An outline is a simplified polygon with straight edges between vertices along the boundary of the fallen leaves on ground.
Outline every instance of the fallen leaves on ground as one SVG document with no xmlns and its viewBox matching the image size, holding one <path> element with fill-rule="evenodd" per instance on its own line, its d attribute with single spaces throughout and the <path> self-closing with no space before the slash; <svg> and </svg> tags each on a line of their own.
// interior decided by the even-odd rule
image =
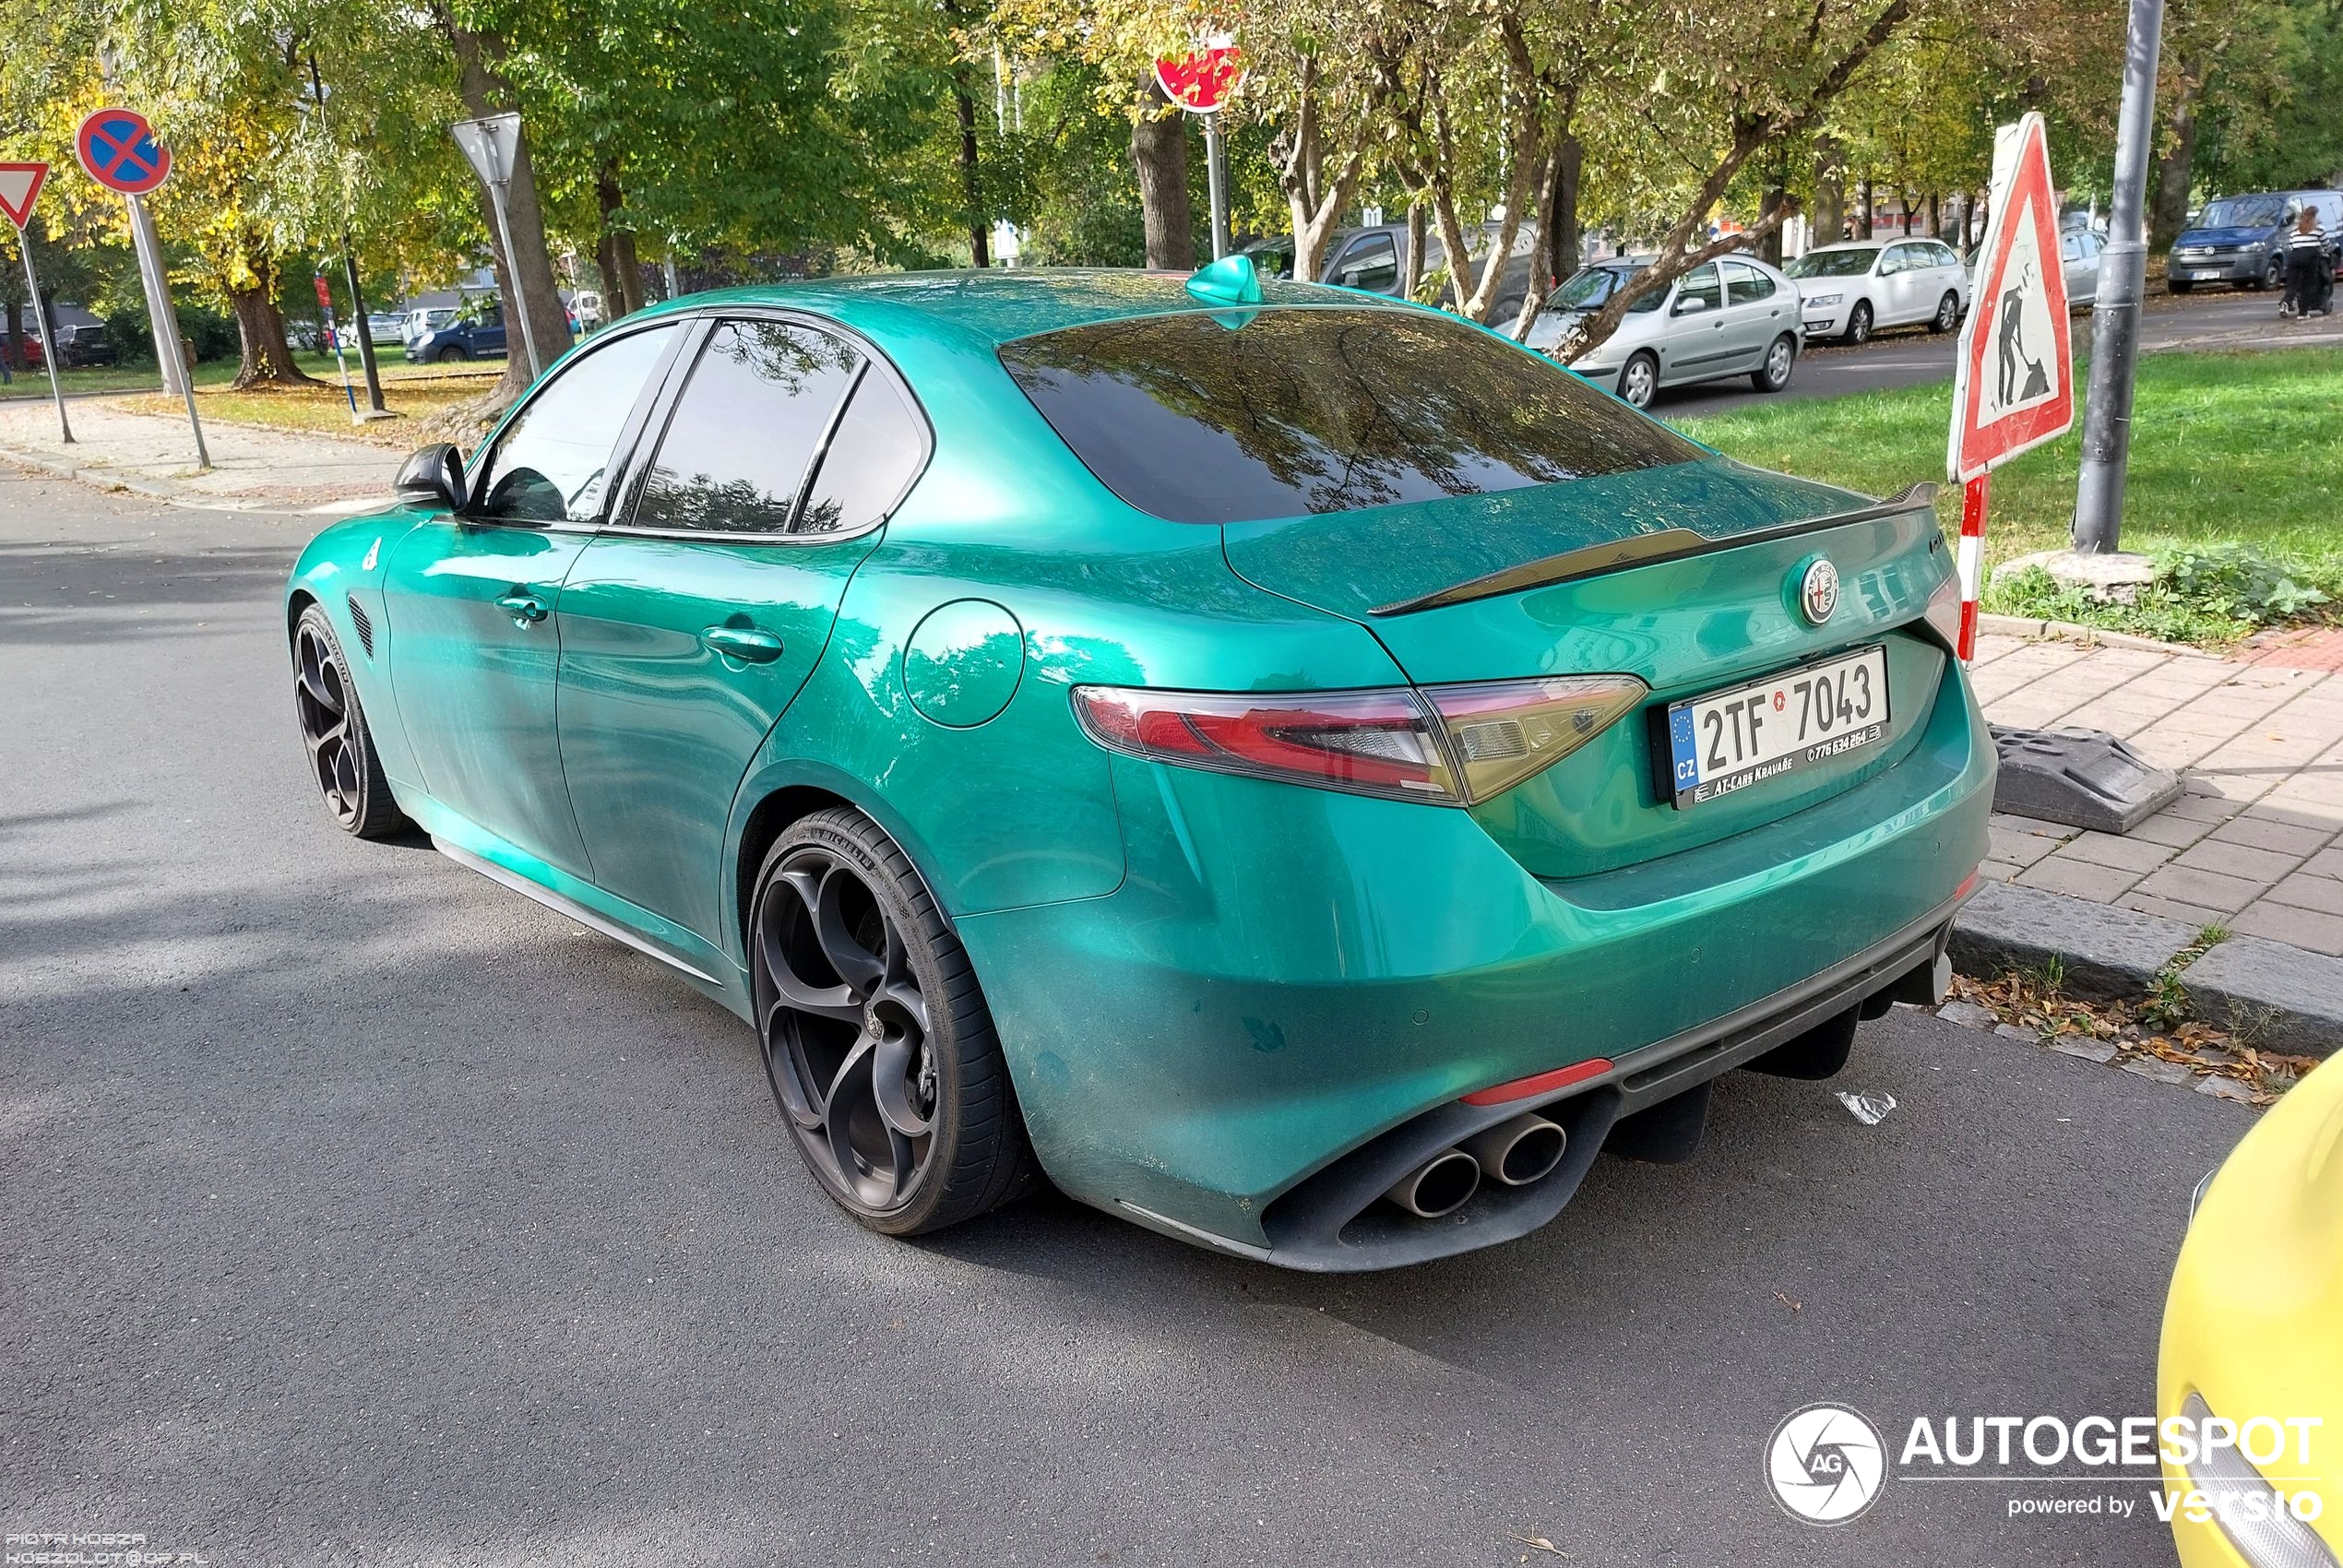
<svg viewBox="0 0 2343 1568">
<path fill-rule="evenodd" d="M 2257 1049 L 2227 1029 L 2198 1020 L 2169 1022 L 2145 1004 L 2123 1002 L 2093 1003 L 2064 996 L 2038 975 L 2014 971 L 1991 980 L 1957 974 L 1953 978 L 1950 997 L 1986 1008 L 2004 1023 L 2034 1035 L 2047 1043 L 2061 1038 L 2086 1038 L 2113 1044 L 2117 1053 L 2112 1064 L 2148 1057 L 2182 1065 L 2199 1077 L 2219 1076 L 2234 1080 L 2251 1091 L 2253 1105 L 2268 1106 L 2317 1064 L 2316 1058 L 2287 1055 Z"/>
</svg>

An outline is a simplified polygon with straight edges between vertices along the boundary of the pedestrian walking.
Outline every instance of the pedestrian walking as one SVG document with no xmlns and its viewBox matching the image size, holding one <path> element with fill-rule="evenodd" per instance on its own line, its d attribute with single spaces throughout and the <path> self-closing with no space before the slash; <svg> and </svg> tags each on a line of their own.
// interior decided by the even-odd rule
<svg viewBox="0 0 2343 1568">
<path fill-rule="evenodd" d="M 2328 258 L 2326 236 L 2312 206 L 2304 205 L 2287 238 L 2286 293 L 2279 311 L 2282 318 L 2327 314 L 2332 291 L 2331 265 Z"/>
</svg>

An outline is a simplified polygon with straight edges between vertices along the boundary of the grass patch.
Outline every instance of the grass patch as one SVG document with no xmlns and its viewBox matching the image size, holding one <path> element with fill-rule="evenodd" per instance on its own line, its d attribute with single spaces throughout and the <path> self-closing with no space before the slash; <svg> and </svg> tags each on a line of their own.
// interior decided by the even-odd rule
<svg viewBox="0 0 2343 1568">
<path fill-rule="evenodd" d="M 2310 349 L 2248 352 L 2148 354 L 2139 362 L 2123 545 L 2160 556 L 2171 580 L 2147 591 L 2141 606 L 2090 605 L 2078 595 L 2059 596 L 2047 579 L 1989 587 L 1987 608 L 2064 620 L 2079 620 L 2189 641 L 2225 642 L 2268 623 L 2323 618 L 2334 611 L 2308 594 L 2343 600 L 2343 529 L 2337 527 L 2337 497 L 2343 497 L 2343 440 L 2337 440 L 2337 409 L 2343 406 L 2343 350 Z M 1947 384 L 1825 399 L 1757 403 L 1729 412 L 1677 422 L 1693 437 L 1755 464 L 1882 495 L 1943 474 L 1952 387 Z M 1989 564 L 2067 543 L 2079 458 L 2078 429 L 1994 473 L 1986 553 Z M 2223 564 L 2258 576 L 2264 564 L 2304 592 L 2297 597 L 2276 586 L 2256 604 Z M 1958 526 L 1959 491 L 1947 485 L 1937 504 L 1948 533 Z"/>
<path fill-rule="evenodd" d="M 387 364 L 383 377 L 386 408 L 402 418 L 352 425 L 350 400 L 338 382 L 314 387 L 230 390 L 223 385 L 196 385 L 196 409 L 205 422 L 358 439 L 402 450 L 417 445 L 411 424 L 453 404 L 479 397 L 494 384 L 497 371 L 448 374 L 434 368 L 400 366 L 406 374 L 392 375 Z M 132 411 L 184 419 L 181 399 L 154 391 L 120 398 L 117 405 Z M 354 377 L 360 410 L 367 407 L 363 386 Z"/>
<path fill-rule="evenodd" d="M 62 389 L 66 393 L 160 392 L 161 375 L 151 364 L 70 369 L 61 374 Z M 451 372 L 450 367 L 409 363 L 402 358 L 398 344 L 377 345 L 378 372 L 385 385 L 412 379 L 427 381 L 455 374 L 493 378 L 502 372 L 503 361 L 479 362 Z M 0 401 L 20 398 L 46 399 L 52 394 L 45 369 L 17 373 L 12 384 L 0 387 Z M 192 370 L 196 388 L 223 387 L 236 375 L 240 364 L 234 358 L 222 357 L 198 362 Z M 294 363 L 307 374 L 339 386 L 339 374 L 331 352 L 295 351 Z M 363 371 L 354 350 L 348 356 L 350 377 L 364 399 Z"/>
</svg>

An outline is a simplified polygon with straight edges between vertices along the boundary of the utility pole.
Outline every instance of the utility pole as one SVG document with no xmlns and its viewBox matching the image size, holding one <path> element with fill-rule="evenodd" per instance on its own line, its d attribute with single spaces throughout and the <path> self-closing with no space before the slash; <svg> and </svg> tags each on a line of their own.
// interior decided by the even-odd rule
<svg viewBox="0 0 2343 1568">
<path fill-rule="evenodd" d="M 2078 553 L 2114 552 L 2118 548 L 2131 431 L 2139 327 L 2147 255 L 2142 215 L 2154 137 L 2154 105 L 2164 0 L 2130 0 L 2109 241 L 2103 251 L 2093 314 L 2093 346 L 2072 541 Z"/>
</svg>

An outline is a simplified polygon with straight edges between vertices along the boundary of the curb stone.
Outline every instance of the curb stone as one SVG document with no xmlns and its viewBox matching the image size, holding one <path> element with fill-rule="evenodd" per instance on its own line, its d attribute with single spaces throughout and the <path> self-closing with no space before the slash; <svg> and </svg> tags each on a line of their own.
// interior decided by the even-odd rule
<svg viewBox="0 0 2343 1568">
<path fill-rule="evenodd" d="M 1948 951 L 1962 972 L 1987 978 L 2014 968 L 2040 969 L 2057 957 L 2065 993 L 2085 1000 L 2130 1000 L 2147 994 L 2164 967 L 2197 941 L 2197 930 L 2180 922 L 2018 885 L 1988 883 L 1956 917 Z M 2197 958 L 2178 977 L 2198 1015 L 2262 1045 L 2291 1053 L 2324 1056 L 2343 1050 L 2343 960 L 2253 936 L 2230 936 Z"/>
<path fill-rule="evenodd" d="M 1990 977 L 2013 968 L 2043 968 L 2054 958 L 2062 967 L 2062 989 L 2070 996 L 2099 1002 L 2139 997 L 2151 989 L 2158 974 L 2197 937 L 2196 929 L 2182 922 L 2013 884 L 1986 882 L 1956 918 L 1949 950 L 1956 966 L 1972 976 Z"/>
<path fill-rule="evenodd" d="M 2343 960 L 2253 936 L 2232 936 L 2193 962 L 2179 977 L 2198 1013 L 2254 1043 L 2304 1054 L 2327 1055 L 2343 1047 Z"/>
<path fill-rule="evenodd" d="M 2099 646 L 2151 651 L 2189 658 L 2218 659 L 2222 656 L 2196 647 L 2162 641 L 2136 635 L 2078 624 L 1989 612 L 1977 618 L 1980 632 L 2014 636 L 2033 639 L 2072 641 L 2085 647 Z"/>
</svg>

